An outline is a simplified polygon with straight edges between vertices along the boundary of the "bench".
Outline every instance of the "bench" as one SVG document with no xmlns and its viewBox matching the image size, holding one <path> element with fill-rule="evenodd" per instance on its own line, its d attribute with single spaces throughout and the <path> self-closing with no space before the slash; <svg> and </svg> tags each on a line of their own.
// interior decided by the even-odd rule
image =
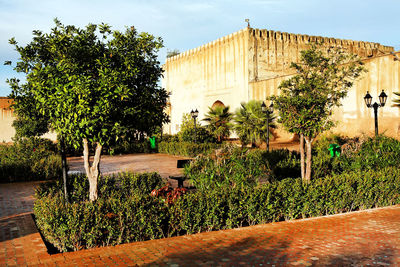
<svg viewBox="0 0 400 267">
<path fill-rule="evenodd" d="M 178 182 L 178 187 L 181 188 L 183 187 L 183 181 L 187 179 L 186 178 L 185 176 L 169 176 L 170 179 L 177 180 Z M 186 159 L 184 160 L 177 160 L 177 168 L 180 168 L 178 169 L 184 168 L 185 165 L 190 164 L 191 159 Z"/>
</svg>

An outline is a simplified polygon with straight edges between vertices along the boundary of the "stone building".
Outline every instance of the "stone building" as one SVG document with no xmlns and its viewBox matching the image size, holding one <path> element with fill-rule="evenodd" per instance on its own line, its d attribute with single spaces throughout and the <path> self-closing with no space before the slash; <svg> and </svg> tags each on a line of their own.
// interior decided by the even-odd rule
<svg viewBox="0 0 400 267">
<path fill-rule="evenodd" d="M 0 97 L 0 142 L 4 142 L 8 143 L 13 141 L 12 139 L 15 135 L 15 130 L 13 126 L 12 128 L 12 124 L 15 119 L 15 115 L 13 110 L 11 106 L 14 100 L 7 97 Z M 55 133 L 51 132 L 45 134 L 41 137 L 47 138 L 53 141 L 57 141 L 57 137 Z"/>
<path fill-rule="evenodd" d="M 229 105 L 232 112 L 239 107 L 241 102 L 246 102 L 253 99 L 264 100 L 269 96 L 279 93 L 278 87 L 281 81 L 294 74 L 290 66 L 291 62 L 298 62 L 301 51 L 307 49 L 311 43 L 319 42 L 326 49 L 333 46 L 342 48 L 361 57 L 368 71 L 350 90 L 347 98 L 343 100 L 343 106 L 337 109 L 333 115 L 335 120 L 339 121 L 338 126 L 332 131 L 351 136 L 363 134 L 373 134 L 374 130 L 373 117 L 373 111 L 365 106 L 363 98 L 368 90 L 373 97 L 373 101 L 378 101 L 378 96 L 383 89 L 389 97 L 386 107 L 379 109 L 379 120 L 380 132 L 395 137 L 400 137 L 400 112 L 398 108 L 391 107 L 394 92 L 400 91 L 400 52 L 394 52 L 394 48 L 376 43 L 285 33 L 276 31 L 255 29 L 248 27 L 239 31 L 214 41 L 167 59 L 163 67 L 165 71 L 163 82 L 163 86 L 170 94 L 170 104 L 168 111 L 171 120 L 170 124 L 164 126 L 164 131 L 171 134 L 176 134 L 179 130 L 183 114 L 197 108 L 199 112 L 199 122 L 210 107 L 218 104 Z M 278 131 L 281 137 L 291 137 L 286 132 Z"/>
<path fill-rule="evenodd" d="M 12 123 L 14 119 L 13 112 L 10 106 L 12 104 L 12 100 L 6 97 L 0 97 L 0 142 L 10 142 L 12 137 L 15 135 L 15 131 L 13 127 L 12 128 Z"/>
</svg>

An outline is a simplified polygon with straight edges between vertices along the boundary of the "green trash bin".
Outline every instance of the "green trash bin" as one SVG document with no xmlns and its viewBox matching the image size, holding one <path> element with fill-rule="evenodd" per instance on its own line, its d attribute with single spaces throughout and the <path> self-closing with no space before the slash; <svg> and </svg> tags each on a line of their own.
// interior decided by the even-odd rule
<svg viewBox="0 0 400 267">
<path fill-rule="evenodd" d="M 340 157 L 341 153 L 341 147 L 337 144 L 330 144 L 328 150 L 330 151 L 330 155 L 332 159 L 333 157 L 337 156 L 335 157 Z"/>
<path fill-rule="evenodd" d="M 150 146 L 152 150 L 155 150 L 156 148 L 156 138 L 157 137 L 153 136 L 149 138 Z"/>
</svg>

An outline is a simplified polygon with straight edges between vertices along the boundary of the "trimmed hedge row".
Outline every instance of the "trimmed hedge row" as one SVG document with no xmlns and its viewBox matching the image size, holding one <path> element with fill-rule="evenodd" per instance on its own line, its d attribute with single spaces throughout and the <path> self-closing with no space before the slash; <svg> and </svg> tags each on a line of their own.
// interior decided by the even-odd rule
<svg viewBox="0 0 400 267">
<path fill-rule="evenodd" d="M 300 163 L 299 154 L 285 149 L 279 150 L 275 150 L 268 152 L 264 150 L 256 149 L 245 149 L 233 146 L 225 146 L 215 154 L 205 155 L 198 156 L 190 165 L 185 168 L 185 174 L 190 180 L 193 185 L 199 190 L 207 190 L 224 187 L 247 186 L 252 187 L 261 182 L 275 182 L 290 177 L 298 177 L 300 173 Z"/>
<path fill-rule="evenodd" d="M 307 184 L 298 179 L 286 179 L 277 182 L 259 185 L 252 188 L 245 186 L 225 187 L 214 190 L 192 192 L 184 195 L 171 204 L 167 204 L 163 198 L 154 197 L 149 195 L 150 188 L 160 186 L 162 180 L 153 174 L 146 177 L 125 174 L 125 182 L 120 183 L 109 177 L 101 181 L 99 198 L 95 203 L 87 202 L 85 188 L 73 191 L 75 195 L 73 204 L 64 203 L 60 188 L 55 185 L 41 187 L 38 191 L 34 208 L 37 224 L 46 239 L 62 251 L 74 250 L 151 239 L 245 226 L 276 221 L 296 219 L 391 205 L 400 203 L 400 170 L 395 167 L 388 167 L 377 171 L 369 170 L 335 174 L 322 179 L 316 179 Z M 149 184 L 141 184 L 141 190 L 131 189 L 139 186 L 138 182 L 146 179 L 152 180 Z M 76 187 L 83 177 L 76 176 Z"/>
<path fill-rule="evenodd" d="M 193 157 L 194 157 L 200 154 L 207 154 L 215 150 L 216 149 L 220 148 L 223 146 L 221 144 L 213 143 L 202 143 L 182 142 L 178 142 L 174 141 L 170 142 L 163 142 L 163 141 L 158 144 L 158 151 L 159 153 L 163 153 L 182 156 Z"/>
</svg>

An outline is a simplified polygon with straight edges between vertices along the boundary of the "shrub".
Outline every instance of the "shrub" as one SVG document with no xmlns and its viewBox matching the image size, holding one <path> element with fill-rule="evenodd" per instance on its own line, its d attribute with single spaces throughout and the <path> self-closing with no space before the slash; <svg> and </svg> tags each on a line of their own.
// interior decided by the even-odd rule
<svg viewBox="0 0 400 267">
<path fill-rule="evenodd" d="M 164 237 L 164 234 L 168 232 L 168 208 L 162 199 L 151 197 L 150 192 L 154 189 L 162 186 L 162 178 L 156 173 L 135 174 L 131 173 L 123 173 L 101 178 L 99 182 L 99 199 L 95 202 L 88 201 L 88 179 L 82 175 L 70 175 L 68 183 L 71 204 L 65 203 L 62 191 L 62 183 L 57 181 L 41 184 L 36 191 L 36 198 L 34 209 L 37 225 L 46 239 L 61 251 L 73 251 L 85 248 L 118 244 Z"/>
<path fill-rule="evenodd" d="M 34 210 L 38 226 L 45 238 L 62 251 L 77 250 L 83 248 L 119 244 L 129 242 L 231 228 L 277 221 L 313 217 L 391 205 L 400 204 L 400 170 L 395 160 L 397 142 L 391 139 L 384 138 L 375 140 L 368 140 L 360 146 L 359 150 L 345 156 L 344 160 L 361 157 L 359 153 L 369 153 L 368 157 L 372 157 L 378 169 L 372 169 L 365 166 L 352 170 L 347 169 L 352 163 L 339 172 L 334 172 L 324 177 L 312 179 L 309 183 L 303 183 L 301 178 L 287 178 L 289 168 L 298 172 L 298 157 L 296 153 L 283 150 L 269 152 L 226 147 L 214 155 L 200 157 L 184 170 L 197 185 L 197 190 L 190 192 L 175 192 L 179 196 L 170 201 L 161 194 L 150 194 L 150 192 L 159 192 L 163 190 L 154 190 L 163 186 L 161 177 L 155 173 L 137 175 L 126 173 L 103 177 L 99 180 L 99 199 L 93 203 L 88 201 L 88 181 L 83 175 L 72 175 L 68 185 L 71 204 L 65 204 L 62 195 L 62 185 L 59 181 L 43 184 L 37 189 Z M 387 164 L 371 155 L 377 154 L 388 160 Z M 263 176 L 268 183 L 259 183 Z"/>
<path fill-rule="evenodd" d="M 28 181 L 35 180 L 45 180 L 54 179 L 60 176 L 61 170 L 61 159 L 56 153 L 56 145 L 49 140 L 35 137 L 19 139 L 14 143 L 10 145 L 4 144 L 0 144 L 0 182 Z"/>
<path fill-rule="evenodd" d="M 134 195 L 149 195 L 153 189 L 157 189 L 163 186 L 164 183 L 162 178 L 157 172 L 137 174 L 130 172 L 125 172 L 104 176 L 99 179 L 98 190 L 99 198 L 110 198 L 114 197 L 123 198 Z M 68 176 L 67 184 L 70 202 L 79 202 L 88 200 L 89 183 L 85 174 L 74 174 Z M 37 188 L 36 193 L 37 198 L 45 197 L 59 191 L 63 191 L 63 183 L 59 180 L 54 181 L 42 184 Z"/>
<path fill-rule="evenodd" d="M 313 217 L 391 205 L 400 203 L 400 170 L 390 167 L 376 171 L 356 171 L 343 174 L 337 174 L 323 178 L 313 180 L 308 184 L 302 182 L 301 178 L 290 178 L 270 184 L 264 184 L 251 188 L 244 186 L 239 186 L 234 188 L 222 187 L 217 190 L 199 191 L 194 194 L 185 195 L 177 201 L 173 214 L 179 218 L 171 223 L 175 228 L 192 233 L 207 230 L 216 230 L 276 221 Z M 179 222 L 180 227 L 175 226 Z"/>
<path fill-rule="evenodd" d="M 185 113 L 182 117 L 181 129 L 180 130 L 176 136 L 178 137 L 178 140 L 171 140 L 174 141 L 188 142 L 207 143 L 215 143 L 216 139 L 212 134 L 207 131 L 207 129 L 199 124 L 194 125 L 194 121 L 190 114 L 189 113 Z"/>
<path fill-rule="evenodd" d="M 145 195 L 133 195 L 126 198 L 100 198 L 95 202 L 77 202 L 70 204 L 64 203 L 62 195 L 59 191 L 58 193 L 46 197 L 40 198 L 35 202 L 34 211 L 37 225 L 46 239 L 61 251 L 75 251 L 84 248 L 88 248 L 118 244 L 164 237 L 166 231 L 163 227 L 167 225 L 168 212 L 167 207 L 160 199 Z"/>
<path fill-rule="evenodd" d="M 143 153 L 150 153 L 155 151 L 151 149 L 149 139 L 142 141 L 136 140 L 130 141 L 132 140 L 126 140 L 122 139 L 117 142 L 110 145 L 104 146 L 102 153 L 106 155 L 124 154 Z M 81 147 L 75 148 L 71 145 L 66 147 L 66 151 L 67 155 L 72 156 L 81 156 L 83 152 L 83 148 Z M 94 153 L 94 148 L 89 146 L 90 153 Z"/>
<path fill-rule="evenodd" d="M 381 135 L 375 138 L 369 138 L 364 142 L 362 144 L 360 149 L 352 158 L 352 162 L 350 166 L 351 169 L 360 169 L 364 170 L 384 168 L 390 166 L 400 166 L 400 141 L 393 138 L 387 137 Z"/>
<path fill-rule="evenodd" d="M 185 169 L 185 175 L 189 177 L 194 186 L 199 190 L 208 190 L 215 187 L 222 187 L 229 186 L 234 187 L 240 185 L 253 187 L 261 182 L 271 182 L 285 178 L 299 176 L 300 173 L 298 156 L 296 152 L 291 152 L 287 150 L 275 150 L 268 152 L 257 149 L 252 150 L 239 148 L 230 146 L 224 148 L 213 154 L 200 156 Z"/>
<path fill-rule="evenodd" d="M 153 152 L 153 151 L 150 146 L 150 142 L 147 140 L 143 141 L 123 141 L 118 143 L 111 147 L 107 148 L 107 154 L 111 155 L 118 154 L 122 154 L 143 153 L 149 153 Z"/>
<path fill-rule="evenodd" d="M 194 157 L 200 154 L 208 154 L 222 146 L 221 144 L 211 143 L 201 143 L 181 142 L 160 142 L 158 146 L 158 151 L 161 153 L 191 157 Z"/>
<path fill-rule="evenodd" d="M 253 187 L 240 185 L 233 187 L 223 187 L 206 190 L 200 190 L 182 195 L 168 204 L 164 197 L 149 196 L 148 192 L 152 185 L 158 185 L 159 177 L 155 174 L 146 175 L 150 183 L 141 175 L 124 174 L 121 179 L 127 182 L 121 182 L 115 177 L 102 178 L 99 199 L 95 202 L 86 201 L 87 189 L 81 188 L 73 191 L 71 204 L 65 204 L 61 191 L 55 183 L 42 185 L 37 191 L 34 210 L 38 226 L 46 239 L 62 251 L 125 243 L 177 235 L 232 228 L 269 222 L 318 216 L 391 205 L 400 203 L 400 170 L 394 166 L 375 171 L 371 170 L 356 171 L 332 175 L 325 178 L 314 179 L 309 183 L 303 183 L 301 178 L 289 178 L 266 184 L 259 184 Z M 75 176 L 74 183 L 78 183 L 82 177 Z"/>
<path fill-rule="evenodd" d="M 164 134 L 161 139 L 160 142 L 179 142 L 179 138 L 178 135 L 174 135 Z"/>
<path fill-rule="evenodd" d="M 393 138 L 382 136 L 371 138 L 348 138 L 332 135 L 334 136 L 323 137 L 314 144 L 314 150 L 315 156 L 313 159 L 313 177 L 315 178 L 324 177 L 333 173 L 342 173 L 354 170 L 359 170 L 380 169 L 392 166 L 400 166 L 400 141 Z M 340 157 L 331 158 L 328 149 L 330 144 L 335 143 L 341 146 L 342 152 Z"/>
<path fill-rule="evenodd" d="M 312 164 L 313 178 L 317 178 L 324 177 L 332 173 L 342 173 L 343 169 L 347 169 L 346 165 L 347 163 L 346 153 L 341 154 L 340 158 L 336 157 L 336 156 L 332 158 L 328 149 L 329 149 L 330 144 L 337 144 L 342 147 L 345 144 L 350 143 L 353 139 L 343 137 L 339 135 L 332 135 L 328 136 L 323 136 L 314 143 L 313 148 L 313 159 Z"/>
<path fill-rule="evenodd" d="M 201 126 L 197 126 L 196 129 L 192 128 L 188 128 L 184 129 L 179 132 L 179 140 L 185 142 L 190 142 L 195 143 L 193 142 L 200 143 L 216 143 L 217 139 L 210 133 L 209 133 L 205 127 Z"/>
</svg>

